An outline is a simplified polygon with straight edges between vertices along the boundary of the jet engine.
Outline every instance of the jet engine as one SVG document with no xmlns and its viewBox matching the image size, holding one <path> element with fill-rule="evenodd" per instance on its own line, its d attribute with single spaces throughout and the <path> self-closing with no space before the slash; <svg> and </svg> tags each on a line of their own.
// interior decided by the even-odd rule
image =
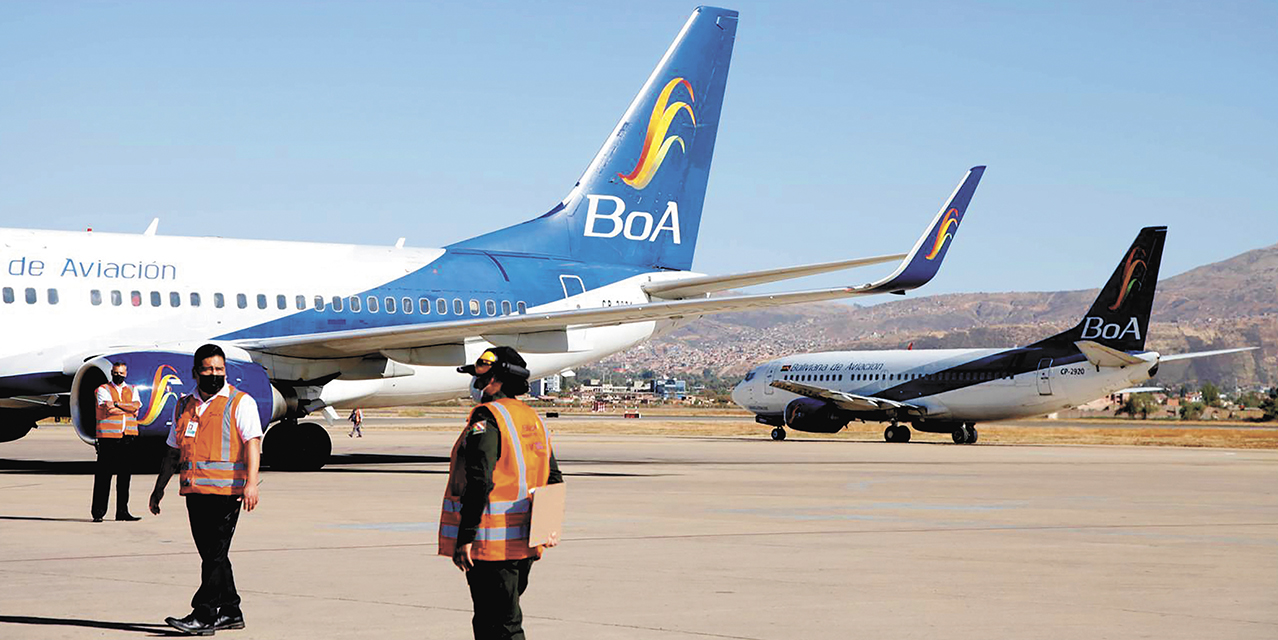
<svg viewBox="0 0 1278 640">
<path fill-rule="evenodd" d="M 843 429 L 849 420 L 840 413 L 837 408 L 828 402 L 810 398 L 797 398 L 789 403 L 785 409 L 784 416 L 786 425 L 796 430 L 817 433 L 835 433 Z"/>
<path fill-rule="evenodd" d="M 173 412 L 179 397 L 196 391 L 192 369 L 194 350 L 182 350 L 139 350 L 105 354 L 88 360 L 76 371 L 71 388 L 71 418 L 77 434 L 84 441 L 91 444 L 96 441 L 96 389 L 109 380 L 113 363 L 122 362 L 128 367 L 127 382 L 134 387 L 136 400 L 141 403 L 138 418 L 139 435 L 166 438 L 172 427 Z M 263 426 L 268 425 L 272 419 L 277 396 L 263 367 L 253 362 L 247 351 L 227 345 L 223 347 L 227 357 L 227 382 L 254 398 Z"/>
</svg>

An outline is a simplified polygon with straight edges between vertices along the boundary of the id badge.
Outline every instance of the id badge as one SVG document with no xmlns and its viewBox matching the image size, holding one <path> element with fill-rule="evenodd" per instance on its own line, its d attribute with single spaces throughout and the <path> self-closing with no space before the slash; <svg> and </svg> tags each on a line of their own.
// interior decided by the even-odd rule
<svg viewBox="0 0 1278 640">
<path fill-rule="evenodd" d="M 184 434 L 185 437 L 195 437 L 198 426 L 198 421 L 189 421 L 186 427 Z"/>
</svg>

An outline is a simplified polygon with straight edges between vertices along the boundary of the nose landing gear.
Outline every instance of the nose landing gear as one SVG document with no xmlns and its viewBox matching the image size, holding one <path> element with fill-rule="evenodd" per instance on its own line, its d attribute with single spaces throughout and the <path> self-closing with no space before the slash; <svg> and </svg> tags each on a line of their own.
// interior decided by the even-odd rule
<svg viewBox="0 0 1278 640">
<path fill-rule="evenodd" d="M 771 434 L 771 438 L 775 441 L 780 441 L 784 440 L 786 436 L 786 432 L 783 427 L 777 426 L 772 429 Z"/>
</svg>

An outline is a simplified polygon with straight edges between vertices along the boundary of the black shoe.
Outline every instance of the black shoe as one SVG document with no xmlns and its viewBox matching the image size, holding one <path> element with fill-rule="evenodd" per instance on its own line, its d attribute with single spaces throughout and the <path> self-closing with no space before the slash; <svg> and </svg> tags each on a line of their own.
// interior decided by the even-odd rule
<svg viewBox="0 0 1278 640">
<path fill-rule="evenodd" d="M 93 516 L 92 518 L 92 522 L 97 523 L 103 522 L 103 517 L 101 516 Z"/>
<path fill-rule="evenodd" d="M 165 619 L 166 624 L 189 635 L 198 635 L 205 636 L 214 635 L 215 629 L 213 624 L 199 621 L 194 612 L 183 618 L 169 617 Z"/>
<path fill-rule="evenodd" d="M 214 630 L 242 629 L 246 626 L 242 614 L 229 615 L 223 614 L 219 614 L 211 625 Z"/>
<path fill-rule="evenodd" d="M 142 518 L 126 513 L 125 514 L 116 516 L 114 520 L 121 521 L 138 521 Z"/>
</svg>

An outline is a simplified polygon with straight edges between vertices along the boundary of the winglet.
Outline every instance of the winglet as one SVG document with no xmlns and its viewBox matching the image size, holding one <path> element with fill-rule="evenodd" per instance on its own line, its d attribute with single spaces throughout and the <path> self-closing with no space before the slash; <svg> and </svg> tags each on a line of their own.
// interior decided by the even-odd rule
<svg viewBox="0 0 1278 640">
<path fill-rule="evenodd" d="M 917 288 L 927 283 L 935 276 L 951 244 L 986 167 L 977 166 L 970 169 L 909 254 L 895 272 L 885 280 L 873 286 L 876 291 L 898 293 Z"/>
<path fill-rule="evenodd" d="M 145 236 L 155 236 L 158 228 L 159 220 L 158 216 L 151 221 L 151 222 L 143 234 Z"/>
</svg>

